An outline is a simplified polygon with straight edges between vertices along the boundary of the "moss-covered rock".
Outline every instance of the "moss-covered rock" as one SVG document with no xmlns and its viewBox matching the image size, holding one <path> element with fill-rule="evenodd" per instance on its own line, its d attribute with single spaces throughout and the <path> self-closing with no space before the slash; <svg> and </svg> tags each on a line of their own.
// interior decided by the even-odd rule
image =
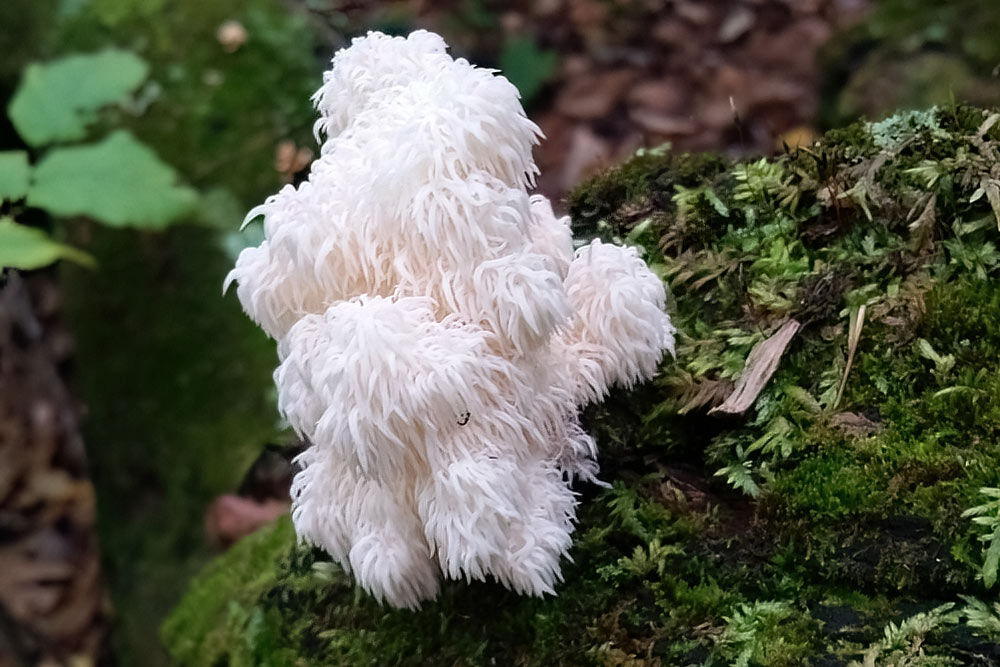
<svg viewBox="0 0 1000 667">
<path fill-rule="evenodd" d="M 1000 114 L 967 106 L 902 114 L 877 124 L 858 123 L 827 135 L 820 143 L 773 160 L 730 163 L 719 158 L 650 151 L 578 188 L 570 203 L 577 234 L 639 244 L 673 291 L 671 309 L 679 331 L 677 361 L 666 360 L 657 380 L 586 410 L 610 488 L 582 487 L 579 527 L 558 598 L 520 598 L 491 583 L 448 582 L 439 599 L 416 613 L 382 608 L 356 589 L 321 553 L 297 547 L 287 521 L 238 545 L 197 579 L 162 631 L 177 662 L 188 665 L 262 664 L 355 665 L 994 665 L 1000 660 L 1000 608 L 991 605 L 1000 550 L 1000 502 L 980 490 L 1000 488 L 1000 286 L 995 279 L 1000 266 Z M 777 367 L 770 378 L 744 411 L 731 410 L 733 390 L 761 371 L 764 356 Z M 784 350 L 774 345 L 775 335 L 799 327 Z"/>
</svg>

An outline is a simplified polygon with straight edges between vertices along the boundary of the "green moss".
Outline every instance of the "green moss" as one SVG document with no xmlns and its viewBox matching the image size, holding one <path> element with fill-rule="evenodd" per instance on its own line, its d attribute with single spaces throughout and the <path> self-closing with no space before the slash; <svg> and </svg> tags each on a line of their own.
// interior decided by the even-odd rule
<svg viewBox="0 0 1000 667">
<path fill-rule="evenodd" d="M 624 230 L 630 230 L 636 218 L 657 210 L 670 209 L 675 186 L 694 187 L 706 185 L 725 168 L 724 159 L 710 154 L 675 154 L 667 146 L 648 151 L 619 167 L 610 170 L 581 186 L 574 193 L 570 205 L 574 234 L 579 237 L 618 234 L 624 235 Z"/>
<path fill-rule="evenodd" d="M 887 488 L 887 480 L 872 471 L 870 466 L 854 452 L 847 450 L 829 453 L 804 459 L 787 473 L 778 475 L 771 488 L 774 494 L 782 500 L 782 508 L 787 516 L 825 522 L 847 519 L 885 504 L 884 494 Z"/>
<path fill-rule="evenodd" d="M 678 329 L 677 360 L 666 360 L 657 379 L 585 410 L 586 422 L 598 440 L 607 491 L 584 487 L 574 548 L 556 599 L 521 599 L 492 584 L 447 583 L 441 598 L 415 613 L 379 609 L 318 553 L 289 550 L 269 572 L 273 579 L 240 618 L 259 619 L 263 639 L 248 641 L 248 627 L 197 616 L 191 609 L 233 596 L 227 584 L 196 583 L 171 620 L 170 644 L 215 633 L 235 657 L 249 645 L 311 664 L 458 664 L 843 665 L 876 653 L 894 660 L 924 643 L 935 660 L 988 650 L 958 635 L 973 626 L 940 605 L 987 594 L 979 527 L 961 513 L 982 502 L 979 487 L 999 487 L 1000 410 L 990 399 L 1000 391 L 1000 262 L 993 254 L 998 222 L 983 188 L 1000 162 L 1000 135 L 975 136 L 992 112 L 958 106 L 832 131 L 817 145 L 768 161 L 730 163 L 718 158 L 650 151 L 578 188 L 570 200 L 578 229 L 639 244 L 672 291 L 670 308 Z M 733 390 L 751 350 L 791 318 L 801 325 L 770 380 L 746 414 L 724 417 L 709 413 Z M 896 624 L 892 646 L 884 645 L 889 620 Z M 850 329 L 861 332 L 856 348 L 848 343 Z"/>
<path fill-rule="evenodd" d="M 171 645 L 174 658 L 184 664 L 214 665 L 225 658 L 231 666 L 264 664 L 258 661 L 274 642 L 274 637 L 267 634 L 268 619 L 255 610 L 254 604 L 261 595 L 275 585 L 277 577 L 276 563 L 289 552 L 294 542 L 294 534 L 290 520 L 286 517 L 246 538 L 204 569 L 193 581 L 193 593 L 186 598 L 183 610 L 176 612 L 162 628 L 163 638 Z M 231 644 L 229 640 L 233 634 L 253 640 Z M 181 629 L 199 628 L 203 633 L 181 634 Z M 225 590 L 228 595 L 218 596 L 218 590 Z M 271 642 L 260 642 L 265 636 Z"/>
<path fill-rule="evenodd" d="M 726 625 L 719 642 L 718 655 L 730 661 L 734 665 L 766 665 L 776 667 L 789 667 L 808 664 L 815 652 L 813 644 L 815 632 L 815 624 L 809 615 L 782 601 L 756 601 L 750 604 L 741 604 L 731 615 L 725 618 Z"/>
</svg>

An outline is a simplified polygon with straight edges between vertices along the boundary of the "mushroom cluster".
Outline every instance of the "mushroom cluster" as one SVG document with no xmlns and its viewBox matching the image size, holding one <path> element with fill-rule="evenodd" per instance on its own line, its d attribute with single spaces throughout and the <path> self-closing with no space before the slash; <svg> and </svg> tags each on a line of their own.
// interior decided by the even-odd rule
<svg viewBox="0 0 1000 667">
<path fill-rule="evenodd" d="M 551 594 L 560 578 L 560 560 L 570 547 L 577 499 L 570 486 L 575 478 L 596 479 L 595 442 L 579 425 L 579 406 L 603 398 L 611 385 L 630 385 L 653 375 L 665 351 L 673 352 L 673 328 L 664 310 L 665 288 L 634 250 L 594 241 L 574 251 L 568 218 L 556 218 L 548 199 L 528 193 L 537 172 L 531 153 L 541 133 L 523 112 L 516 88 L 503 77 L 450 56 L 440 36 L 420 30 L 404 38 L 371 32 L 337 53 L 314 100 L 320 116 L 315 129 L 326 138 L 305 182 L 284 188 L 250 213 L 247 220 L 263 215 L 265 241 L 242 252 L 226 283 L 236 280 L 243 309 L 277 342 L 280 364 L 274 374 L 282 415 L 312 445 L 297 459 L 301 467 L 293 482 L 293 520 L 300 539 L 323 548 L 373 596 L 393 606 L 413 608 L 437 594 L 441 579 L 494 579 L 522 594 Z"/>
</svg>

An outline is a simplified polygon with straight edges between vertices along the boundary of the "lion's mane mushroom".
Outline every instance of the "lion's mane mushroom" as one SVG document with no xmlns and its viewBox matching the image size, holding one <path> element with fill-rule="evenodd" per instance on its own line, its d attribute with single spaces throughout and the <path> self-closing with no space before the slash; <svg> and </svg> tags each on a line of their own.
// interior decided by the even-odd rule
<svg viewBox="0 0 1000 667">
<path fill-rule="evenodd" d="M 629 385 L 652 376 L 665 350 L 673 351 L 673 327 L 664 311 L 665 289 L 634 250 L 594 241 L 574 252 L 567 218 L 557 218 L 545 197 L 527 194 L 537 170 L 530 154 L 541 132 L 523 113 L 516 88 L 504 78 L 449 56 L 440 36 L 420 30 L 403 39 L 372 32 L 337 53 L 314 100 L 321 115 L 315 129 L 327 137 L 305 183 L 284 188 L 247 216 L 263 216 L 265 241 L 243 251 L 230 275 L 246 312 L 278 343 L 280 364 L 275 373 L 281 413 L 312 445 L 298 458 L 302 468 L 293 481 L 293 519 L 300 539 L 323 548 L 372 595 L 394 606 L 414 608 L 438 592 L 440 576 L 470 580 L 491 576 L 520 594 L 554 593 L 575 518 L 574 478 L 595 479 L 595 442 L 579 427 L 579 406 L 602 398 L 613 384 Z"/>
</svg>

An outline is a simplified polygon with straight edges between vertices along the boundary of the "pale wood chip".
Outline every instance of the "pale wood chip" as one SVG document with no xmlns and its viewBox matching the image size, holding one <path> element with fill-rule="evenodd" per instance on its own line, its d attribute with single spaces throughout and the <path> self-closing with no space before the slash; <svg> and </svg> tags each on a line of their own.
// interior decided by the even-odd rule
<svg viewBox="0 0 1000 667">
<path fill-rule="evenodd" d="M 800 327 L 800 323 L 793 319 L 788 321 L 772 336 L 756 344 L 747 357 L 743 373 L 737 382 L 733 392 L 724 403 L 710 410 L 709 414 L 723 413 L 732 415 L 741 414 L 751 407 L 776 370 L 784 352 L 793 337 Z"/>
</svg>

